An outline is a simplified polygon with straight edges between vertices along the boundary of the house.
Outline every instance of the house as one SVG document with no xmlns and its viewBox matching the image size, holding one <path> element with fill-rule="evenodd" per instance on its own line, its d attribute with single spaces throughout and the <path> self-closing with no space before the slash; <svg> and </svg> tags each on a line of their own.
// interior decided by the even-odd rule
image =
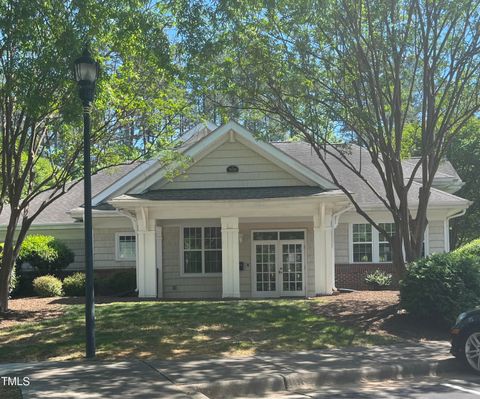
<svg viewBox="0 0 480 399">
<path fill-rule="evenodd" d="M 346 195 L 331 182 L 323 164 L 306 142 L 268 143 L 256 140 L 249 131 L 233 121 L 219 127 L 212 124 L 199 125 L 188 133 L 180 150 L 191 162 L 187 170 L 172 179 L 159 159 L 113 168 L 93 176 L 94 268 L 103 272 L 136 268 L 139 297 L 166 298 L 196 298 L 302 296 L 329 295 L 336 287 L 363 288 L 365 274 L 378 268 L 392 272 L 390 246 L 383 236 L 354 211 Z M 444 161 L 435 180 L 428 212 L 429 223 L 425 234 L 424 249 L 425 254 L 449 251 L 449 220 L 464 213 L 469 205 L 468 201 L 453 194 L 463 184 L 448 161 Z M 45 210 L 32 225 L 31 233 L 51 234 L 59 238 L 74 250 L 76 257 L 69 270 L 83 270 L 83 186 L 77 185 Z M 358 178 L 332 159 L 329 165 L 369 213 L 388 230 L 392 228 L 390 216 L 371 192 Z M 359 163 L 374 185 L 381 190 L 381 182 L 366 153 L 356 146 L 351 146 L 349 156 L 352 162 Z M 416 181 L 412 186 L 410 202 L 414 208 L 419 185 Z M 415 160 L 405 160 L 404 165 L 406 172 L 412 170 Z M 0 225 L 6 223 L 8 213 L 0 216 Z"/>
</svg>

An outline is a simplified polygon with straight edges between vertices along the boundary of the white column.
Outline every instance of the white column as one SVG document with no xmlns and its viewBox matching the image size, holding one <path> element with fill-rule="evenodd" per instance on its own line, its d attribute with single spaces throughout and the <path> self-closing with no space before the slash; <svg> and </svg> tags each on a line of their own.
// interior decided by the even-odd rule
<svg viewBox="0 0 480 399">
<path fill-rule="evenodd" d="M 334 258 L 333 249 L 334 245 L 333 238 L 333 232 L 331 212 L 330 210 L 326 210 L 325 205 L 322 205 L 318 211 L 314 216 L 314 257 L 315 279 L 315 295 L 331 295 L 333 291 L 334 269 Z"/>
<path fill-rule="evenodd" d="M 161 226 L 156 226 L 156 246 L 157 280 L 157 297 L 162 299 L 163 295 L 163 231 Z"/>
<path fill-rule="evenodd" d="M 156 257 L 155 221 L 148 220 L 148 209 L 141 208 L 136 212 L 137 216 L 137 253 L 136 257 L 137 269 L 137 285 L 139 292 L 139 297 L 145 298 L 150 297 L 157 297 L 157 282 Z"/>
<path fill-rule="evenodd" d="M 238 217 L 221 217 L 222 247 L 222 298 L 240 298 L 240 285 L 239 262 L 239 238 Z"/>
</svg>

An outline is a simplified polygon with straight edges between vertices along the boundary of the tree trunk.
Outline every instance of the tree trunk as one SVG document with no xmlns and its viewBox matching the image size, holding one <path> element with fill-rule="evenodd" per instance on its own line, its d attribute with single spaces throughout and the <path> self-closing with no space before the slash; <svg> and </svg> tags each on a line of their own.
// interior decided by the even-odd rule
<svg viewBox="0 0 480 399">
<path fill-rule="evenodd" d="M 403 250 L 403 241 L 400 234 L 396 233 L 392 240 L 392 260 L 394 268 L 394 281 L 398 281 L 402 280 L 406 270 L 405 266 L 405 262 Z"/>
<path fill-rule="evenodd" d="M 9 288 L 10 284 L 10 277 L 12 268 L 11 265 L 6 264 L 6 259 L 2 258 L 0 270 L 0 312 L 4 312 L 8 311 Z"/>
</svg>

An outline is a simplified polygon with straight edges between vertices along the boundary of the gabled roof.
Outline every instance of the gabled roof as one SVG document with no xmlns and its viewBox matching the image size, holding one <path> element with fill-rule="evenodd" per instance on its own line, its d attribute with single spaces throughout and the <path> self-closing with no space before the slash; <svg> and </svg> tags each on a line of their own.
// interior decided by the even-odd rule
<svg viewBox="0 0 480 399">
<path fill-rule="evenodd" d="M 250 132 L 237 123 L 232 121 L 218 128 L 191 145 L 182 148 L 183 155 L 197 161 L 205 156 L 217 147 L 228 140 L 230 135 L 234 135 L 236 139 L 300 179 L 310 181 L 313 185 L 317 185 L 326 190 L 334 189 L 338 188 L 332 182 L 300 162 L 286 153 L 281 151 L 272 144 L 256 140 Z M 93 198 L 93 205 L 97 205 L 109 198 L 126 193 L 139 194 L 146 192 L 150 187 L 165 177 L 169 169 L 163 168 L 159 161 L 153 161 L 153 162 L 142 165 L 141 169 L 134 170 L 120 179 L 117 183 Z"/>
<path fill-rule="evenodd" d="M 113 167 L 92 176 L 92 190 L 95 208 L 99 211 L 113 210 L 107 200 L 119 195 L 144 196 L 150 200 L 193 199 L 196 195 L 199 199 L 236 197 L 237 198 L 278 198 L 286 196 L 290 197 L 315 195 L 335 187 L 328 179 L 329 174 L 322 162 L 306 142 L 294 142 L 268 143 L 256 141 L 250 133 L 236 123 L 232 122 L 219 128 L 212 124 L 203 124 L 193 133 L 184 137 L 184 141 L 180 150 L 183 154 L 199 156 L 209 151 L 220 142 L 219 137 L 228 137 L 229 131 L 234 130 L 239 138 L 267 156 L 280 162 L 288 169 L 297 168 L 305 179 L 312 181 L 312 185 L 289 187 L 276 187 L 233 189 L 168 190 L 146 191 L 146 183 L 141 188 L 140 182 L 149 180 L 157 182 L 163 166 L 161 160 L 154 160 Z M 81 182 L 44 210 L 33 223 L 37 225 L 66 224 L 75 222 L 68 212 L 83 205 L 83 185 Z M 359 202 L 366 207 L 378 208 L 382 205 L 368 187 L 337 161 L 331 157 L 329 163 L 339 179 L 356 197 Z M 352 163 L 362 163 L 362 168 L 371 183 L 379 192 L 383 192 L 383 186 L 375 168 L 371 163 L 367 153 L 352 145 L 348 156 Z M 471 203 L 467 200 L 438 189 L 432 188 L 430 204 L 433 207 L 451 207 L 464 209 Z M 443 161 L 438 176 L 442 179 L 452 178 L 457 180 L 458 176 L 449 161 Z M 415 182 L 409 195 L 410 204 L 415 205 L 418 201 L 418 190 L 421 185 Z M 8 222 L 9 210 L 7 205 L 0 215 L 0 225 L 4 225 Z M 30 205 L 33 211 L 50 192 L 46 192 Z M 407 174 L 413 160 L 406 160 L 405 166 Z M 136 184 L 138 189 L 133 191 Z M 326 183 L 323 187 L 320 183 Z"/>
</svg>

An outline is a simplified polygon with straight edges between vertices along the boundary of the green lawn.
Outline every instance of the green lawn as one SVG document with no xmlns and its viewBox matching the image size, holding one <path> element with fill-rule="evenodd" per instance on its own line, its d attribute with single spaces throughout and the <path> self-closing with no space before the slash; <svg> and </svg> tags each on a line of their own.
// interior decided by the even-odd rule
<svg viewBox="0 0 480 399">
<path fill-rule="evenodd" d="M 311 311 L 313 301 L 301 300 L 263 300 L 259 301 L 189 301 L 167 302 L 117 302 L 96 306 L 96 333 L 98 355 L 103 358 L 140 357 L 153 357 L 165 359 L 201 355 L 225 356 L 248 355 L 264 351 L 284 351 L 390 343 L 391 339 L 375 335 L 367 335 L 359 330 L 339 324 Z M 53 359 L 69 359 L 82 357 L 84 349 L 84 320 L 83 305 L 67 305 L 66 314 L 57 318 L 35 323 L 27 323 L 0 330 L 0 362 Z"/>
</svg>

